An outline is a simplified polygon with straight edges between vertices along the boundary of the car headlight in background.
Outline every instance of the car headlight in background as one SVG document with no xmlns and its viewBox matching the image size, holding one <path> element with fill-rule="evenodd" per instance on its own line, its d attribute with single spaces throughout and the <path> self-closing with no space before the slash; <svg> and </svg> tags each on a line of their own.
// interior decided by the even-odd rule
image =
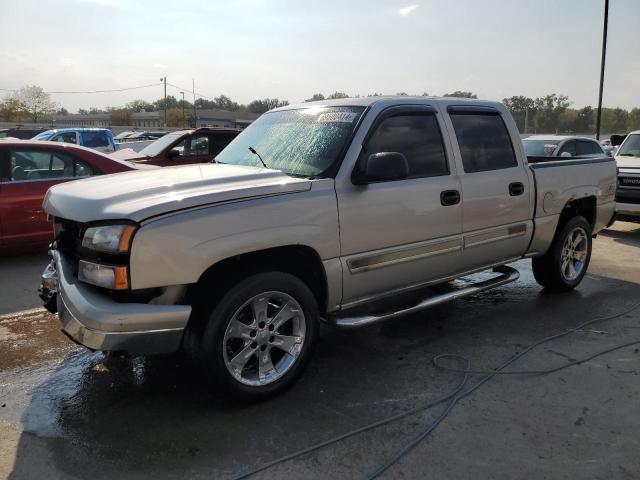
<svg viewBox="0 0 640 480">
<path fill-rule="evenodd" d="M 132 237 L 136 229 L 135 225 L 106 225 L 102 226 L 91 227 L 86 230 L 82 242 L 82 246 L 92 250 L 115 254 L 128 252 L 130 247 Z"/>
<path fill-rule="evenodd" d="M 128 289 L 128 272 L 126 266 L 111 266 L 94 263 L 83 260 L 80 260 L 79 264 L 78 275 L 79 280 L 97 286 L 107 288 L 113 290 L 124 290 Z"/>
</svg>

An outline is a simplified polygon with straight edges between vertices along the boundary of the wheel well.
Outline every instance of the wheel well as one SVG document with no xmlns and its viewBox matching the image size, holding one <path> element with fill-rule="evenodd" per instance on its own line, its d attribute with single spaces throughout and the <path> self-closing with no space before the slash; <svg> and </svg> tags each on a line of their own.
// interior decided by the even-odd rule
<svg viewBox="0 0 640 480">
<path fill-rule="evenodd" d="M 301 245 L 291 245 L 250 252 L 225 259 L 209 267 L 200 277 L 197 283 L 192 285 L 187 293 L 187 301 L 196 309 L 215 304 L 229 288 L 250 275 L 266 271 L 279 271 L 289 273 L 299 278 L 306 283 L 316 298 L 320 311 L 324 312 L 326 308 L 327 296 L 327 283 L 326 276 L 322 262 L 317 252 L 310 247 Z"/>
<path fill-rule="evenodd" d="M 576 216 L 583 216 L 591 226 L 592 228 L 595 226 L 596 216 L 596 198 L 592 196 L 574 200 L 567 203 L 561 213 L 558 224 L 557 231 L 558 231 L 572 218 Z"/>
</svg>

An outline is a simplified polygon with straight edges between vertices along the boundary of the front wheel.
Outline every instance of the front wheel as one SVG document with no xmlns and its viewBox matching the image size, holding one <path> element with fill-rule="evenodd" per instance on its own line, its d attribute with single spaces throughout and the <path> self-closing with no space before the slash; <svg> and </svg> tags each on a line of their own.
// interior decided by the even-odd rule
<svg viewBox="0 0 640 480">
<path fill-rule="evenodd" d="M 592 235 L 591 226 L 583 216 L 577 216 L 570 219 L 560 230 L 546 254 L 538 257 L 534 257 L 532 261 L 533 272 L 536 280 L 540 285 L 551 291 L 563 292 L 573 289 L 581 282 L 585 275 L 589 264 L 592 248 Z"/>
<path fill-rule="evenodd" d="M 318 332 L 319 315 L 316 299 L 304 282 L 292 275 L 281 272 L 269 272 L 253 275 L 236 285 L 224 295 L 211 312 L 203 334 L 202 345 L 205 360 L 213 376 L 231 393 L 249 400 L 258 400 L 278 393 L 291 386 L 301 374 L 311 356 Z"/>
</svg>

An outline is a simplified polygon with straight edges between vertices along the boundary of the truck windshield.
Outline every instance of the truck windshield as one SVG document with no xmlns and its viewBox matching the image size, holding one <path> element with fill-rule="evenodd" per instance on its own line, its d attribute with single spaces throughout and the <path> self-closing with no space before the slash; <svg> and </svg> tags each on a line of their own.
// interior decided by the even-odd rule
<svg viewBox="0 0 640 480">
<path fill-rule="evenodd" d="M 539 140 L 528 140 L 524 139 L 523 143 L 526 155 L 534 157 L 539 156 L 551 156 L 553 152 L 557 146 L 559 142 L 555 141 Z"/>
<path fill-rule="evenodd" d="M 277 111 L 264 114 L 237 137 L 215 158 L 217 162 L 237 165 L 262 166 L 260 159 L 248 148 L 250 147 L 260 154 L 268 168 L 280 170 L 288 175 L 307 177 L 317 176 L 329 169 L 337 160 L 365 107 L 310 107 L 305 108 Z"/>
<path fill-rule="evenodd" d="M 615 155 L 618 156 L 631 156 L 640 157 L 640 134 L 633 134 L 628 137 L 620 147 L 618 151 Z"/>
</svg>

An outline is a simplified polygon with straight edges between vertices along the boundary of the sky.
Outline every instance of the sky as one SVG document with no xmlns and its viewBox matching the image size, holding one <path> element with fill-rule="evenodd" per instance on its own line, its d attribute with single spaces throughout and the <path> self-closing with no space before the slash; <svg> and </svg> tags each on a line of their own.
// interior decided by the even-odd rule
<svg viewBox="0 0 640 480">
<path fill-rule="evenodd" d="M 457 90 L 473 91 L 482 99 L 500 100 L 513 95 L 540 96 L 553 92 L 568 95 L 574 107 L 597 104 L 602 34 L 603 0 L 262 0 L 150 0 L 58 0 L 51 2 L 28 0 L 0 0 L 0 96 L 30 83 L 49 91 L 81 91 L 114 89 L 156 84 L 166 75 L 169 83 L 190 91 L 193 78 L 196 92 L 208 97 L 226 95 L 243 104 L 263 97 L 277 97 L 295 104 L 320 91 L 326 95 L 337 90 L 352 95 L 410 93 L 439 95 Z M 640 0 L 611 0 L 604 106 L 628 108 L 640 107 Z M 52 99 L 73 112 L 80 108 L 119 106 L 138 98 L 151 101 L 163 96 L 161 85 L 123 92 L 94 94 L 52 94 Z M 179 97 L 180 88 L 169 86 L 166 93 Z"/>
</svg>

